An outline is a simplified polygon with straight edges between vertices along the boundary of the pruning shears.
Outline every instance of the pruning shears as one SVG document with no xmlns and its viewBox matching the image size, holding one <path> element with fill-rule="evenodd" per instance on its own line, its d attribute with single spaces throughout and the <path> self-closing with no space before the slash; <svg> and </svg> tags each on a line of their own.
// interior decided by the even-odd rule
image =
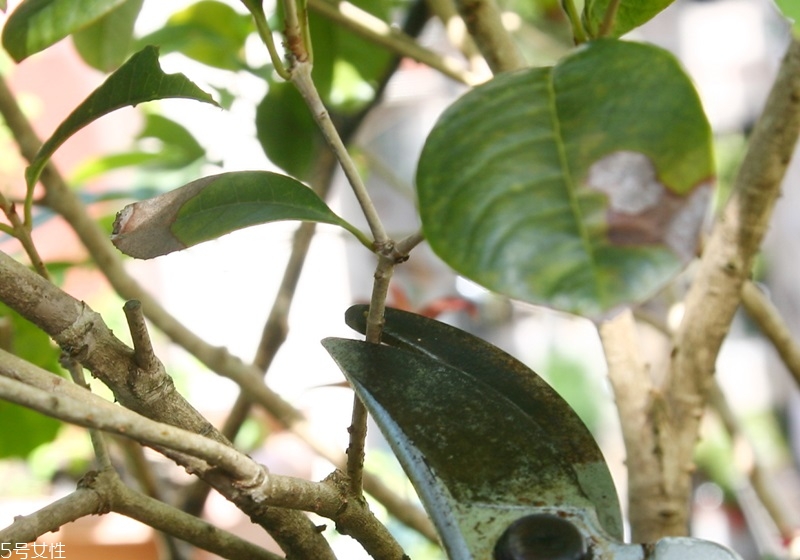
<svg viewBox="0 0 800 560">
<path fill-rule="evenodd" d="M 574 411 L 544 380 L 516 359 L 483 340 L 441 322 L 399 310 L 386 309 L 383 345 L 329 337 L 323 342 L 377 422 L 417 490 L 442 539 L 442 544 L 451 560 L 742 560 L 737 554 L 716 543 L 692 538 L 665 538 L 650 544 L 627 544 L 623 542 L 623 521 L 617 495 L 608 467 L 596 442 Z M 346 313 L 346 323 L 363 334 L 366 328 L 366 306 L 353 306 Z"/>
</svg>

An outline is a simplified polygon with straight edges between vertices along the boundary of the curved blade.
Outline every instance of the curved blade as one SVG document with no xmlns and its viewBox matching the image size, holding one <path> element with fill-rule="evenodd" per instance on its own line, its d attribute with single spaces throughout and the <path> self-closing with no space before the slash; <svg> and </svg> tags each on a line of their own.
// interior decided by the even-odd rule
<svg viewBox="0 0 800 560">
<path fill-rule="evenodd" d="M 452 558 L 470 558 L 480 548 L 488 558 L 499 531 L 530 508 L 592 512 L 610 537 L 622 540 L 622 522 L 614 484 L 598 446 L 575 413 L 544 381 L 522 363 L 488 343 L 451 326 L 410 313 L 387 309 L 384 339 L 389 347 L 341 339 L 327 339 L 323 342 L 364 401 L 399 456 L 444 539 Z M 356 306 L 347 311 L 347 323 L 358 331 L 365 331 L 365 306 Z M 453 545 L 457 538 L 446 534 L 460 532 L 463 542 Z M 485 534 L 485 544 L 475 542 Z"/>
</svg>

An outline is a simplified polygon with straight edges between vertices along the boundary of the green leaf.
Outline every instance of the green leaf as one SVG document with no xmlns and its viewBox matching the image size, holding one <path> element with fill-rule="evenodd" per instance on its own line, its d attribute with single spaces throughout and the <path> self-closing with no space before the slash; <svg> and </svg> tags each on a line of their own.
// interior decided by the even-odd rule
<svg viewBox="0 0 800 560">
<path fill-rule="evenodd" d="M 151 169 L 171 170 L 185 167 L 205 156 L 205 150 L 188 130 L 179 123 L 155 113 L 145 113 L 145 125 L 136 140 L 157 140 L 158 145 L 155 150 L 138 149 L 133 151 L 112 154 L 90 159 L 84 162 L 76 169 L 71 178 L 73 182 L 80 183 L 113 170 L 133 166 Z"/>
<path fill-rule="evenodd" d="M 422 316 L 387 308 L 384 335 L 387 346 L 342 339 L 325 339 L 324 344 L 366 405 L 394 449 L 434 521 L 452 558 L 467 557 L 454 552 L 467 548 L 474 558 L 491 558 L 494 545 L 509 523 L 533 510 L 548 506 L 562 511 L 593 510 L 609 535 L 620 540 L 622 533 L 621 514 L 612 479 L 599 447 L 575 413 L 537 374 L 501 350 L 461 330 Z M 366 305 L 349 308 L 345 320 L 360 331 L 365 331 Z"/>
<path fill-rule="evenodd" d="M 692 84 L 672 56 L 655 46 L 601 39 L 584 46 L 552 68 L 529 69 L 501 75 L 466 94 L 443 114 L 424 145 L 417 173 L 417 192 L 425 236 L 433 250 L 459 273 L 492 290 L 522 300 L 594 317 L 614 308 L 648 298 L 667 283 L 693 257 L 714 174 L 710 128 Z"/>
<path fill-rule="evenodd" d="M 3 46 L 15 61 L 19 62 L 32 54 L 42 51 L 68 35 L 88 26 L 126 1 L 127 0 L 26 0 L 10 15 L 4 26 L 2 38 Z"/>
<path fill-rule="evenodd" d="M 164 98 L 187 98 L 216 105 L 213 99 L 182 74 L 166 74 L 162 71 L 158 61 L 158 49 L 154 47 L 147 47 L 134 55 L 76 108 L 56 130 L 50 138 L 44 143 L 26 171 L 27 188 L 33 188 L 43 168 L 56 149 L 76 132 L 98 118 L 119 108 Z"/>
<path fill-rule="evenodd" d="M 230 70 L 239 70 L 247 67 L 244 57 L 244 48 L 247 37 L 256 29 L 249 16 L 240 14 L 227 4 L 212 0 L 204 0 L 195 3 L 171 16 L 164 27 L 140 39 L 138 44 L 142 46 L 151 44 L 160 46 L 163 52 L 180 52 L 189 57 L 210 66 Z"/>
<path fill-rule="evenodd" d="M 619 37 L 647 22 L 671 4 L 675 0 L 619 0 L 613 22 L 606 35 L 610 37 Z M 610 4 L 614 4 L 616 0 L 587 0 L 584 5 L 583 22 L 590 36 L 594 38 L 599 37 Z"/>
<path fill-rule="evenodd" d="M 785 17 L 791 21 L 794 35 L 796 36 L 800 35 L 800 4 L 795 0 L 775 0 L 776 5 Z"/>
<path fill-rule="evenodd" d="M 315 161 L 320 151 L 325 146 L 324 139 L 309 110 L 296 88 L 290 83 L 271 83 L 268 92 L 257 108 L 256 117 L 256 128 L 258 140 L 270 161 L 279 166 L 291 175 L 301 179 L 308 179 Z"/>
<path fill-rule="evenodd" d="M 188 129 L 179 123 L 159 114 L 147 113 L 144 127 L 137 137 L 138 140 L 147 139 L 157 139 L 161 144 L 159 150 L 162 156 L 160 165 L 165 168 L 177 168 L 185 166 L 197 160 L 205 155 L 205 150 L 198 142 Z"/>
<path fill-rule="evenodd" d="M 94 68 L 104 72 L 110 72 L 119 67 L 126 59 L 131 51 L 135 23 L 143 4 L 143 0 L 127 0 L 87 27 L 73 34 L 73 42 L 78 52 L 85 62 Z"/>
<path fill-rule="evenodd" d="M 283 220 L 296 220 L 339 225 L 352 233 L 363 243 L 370 245 L 364 235 L 353 226 L 332 212 L 316 193 L 293 178 L 265 171 L 241 171 L 221 174 L 200 179 L 163 195 L 126 206 L 118 215 L 113 228 L 112 241 L 120 251 L 136 258 L 147 259 L 177 251 L 249 226 Z"/>
<path fill-rule="evenodd" d="M 0 440 L 0 458 L 15 457 L 24 458 L 37 447 L 54 439 L 61 425 L 60 421 L 43 415 L 35 411 L 0 400 L 0 426 L 13 426 L 13 430 L 5 434 Z M 61 374 L 58 358 L 61 352 L 51 341 L 48 335 L 0 302 L 0 346 L 13 354 L 55 374 Z"/>
</svg>

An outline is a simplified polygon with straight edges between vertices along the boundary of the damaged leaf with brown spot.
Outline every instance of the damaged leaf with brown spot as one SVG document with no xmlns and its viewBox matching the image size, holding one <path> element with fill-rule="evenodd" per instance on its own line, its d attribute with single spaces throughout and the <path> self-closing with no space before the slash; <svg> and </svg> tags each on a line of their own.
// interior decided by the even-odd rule
<svg viewBox="0 0 800 560">
<path fill-rule="evenodd" d="M 120 251 L 135 258 L 148 259 L 177 251 L 249 226 L 283 220 L 293 220 L 326 223 L 340 226 L 354 234 L 363 243 L 370 245 L 363 233 L 334 213 L 314 191 L 291 177 L 264 171 L 240 171 L 205 177 L 157 197 L 128 205 L 119 212 L 113 226 L 112 241 Z"/>
<path fill-rule="evenodd" d="M 424 232 L 433 250 L 459 273 L 492 290 L 525 301 L 596 318 L 616 308 L 648 299 L 674 276 L 694 257 L 712 186 L 714 170 L 711 130 L 693 85 L 673 56 L 656 46 L 606 39 L 589 42 L 551 68 L 533 68 L 500 75 L 466 94 L 445 111 L 426 141 L 417 172 L 417 189 Z"/>
</svg>

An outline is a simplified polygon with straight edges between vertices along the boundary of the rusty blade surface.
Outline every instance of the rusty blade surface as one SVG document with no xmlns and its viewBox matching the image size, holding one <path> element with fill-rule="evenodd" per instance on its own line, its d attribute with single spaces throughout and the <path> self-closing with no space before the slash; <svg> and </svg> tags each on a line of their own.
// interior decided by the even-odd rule
<svg viewBox="0 0 800 560">
<path fill-rule="evenodd" d="M 514 520 L 530 512 L 540 510 L 576 512 L 598 520 L 602 531 L 614 540 L 622 539 L 622 521 L 614 484 L 603 457 L 592 436 L 568 404 L 534 372 L 508 354 L 472 335 L 434 320 L 396 310 L 387 310 L 384 340 L 390 347 L 343 339 L 327 339 L 323 342 L 362 398 L 402 462 L 444 540 L 451 558 L 488 558 L 501 532 Z M 346 320 L 351 327 L 364 332 L 366 306 L 356 306 L 347 311 Z"/>
</svg>

